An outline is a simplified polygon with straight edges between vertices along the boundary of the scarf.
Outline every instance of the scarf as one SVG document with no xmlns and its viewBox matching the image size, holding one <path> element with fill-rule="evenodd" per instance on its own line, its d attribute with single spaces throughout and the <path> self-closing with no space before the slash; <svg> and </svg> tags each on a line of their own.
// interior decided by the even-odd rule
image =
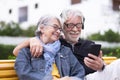
<svg viewBox="0 0 120 80">
<path fill-rule="evenodd" d="M 55 61 L 55 57 L 57 53 L 60 49 L 60 45 L 61 45 L 60 41 L 58 40 L 53 43 L 44 44 L 40 39 L 41 44 L 42 42 L 43 50 L 44 54 L 43 55 L 46 61 L 45 69 L 45 73 L 50 74 L 52 71 L 52 65 Z"/>
</svg>

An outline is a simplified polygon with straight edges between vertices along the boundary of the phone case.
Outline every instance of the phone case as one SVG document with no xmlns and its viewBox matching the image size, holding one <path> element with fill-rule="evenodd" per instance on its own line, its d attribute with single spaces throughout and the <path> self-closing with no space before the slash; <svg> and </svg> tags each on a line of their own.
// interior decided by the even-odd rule
<svg viewBox="0 0 120 80">
<path fill-rule="evenodd" d="M 99 44 L 93 44 L 91 45 L 90 46 L 89 53 L 94 54 L 94 55 L 98 56 L 101 48 L 101 45 Z"/>
</svg>

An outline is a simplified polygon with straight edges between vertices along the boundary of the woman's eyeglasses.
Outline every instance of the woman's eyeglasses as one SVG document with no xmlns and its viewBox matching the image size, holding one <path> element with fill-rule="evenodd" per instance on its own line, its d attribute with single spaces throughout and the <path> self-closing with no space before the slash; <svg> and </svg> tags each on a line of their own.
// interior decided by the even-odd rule
<svg viewBox="0 0 120 80">
<path fill-rule="evenodd" d="M 52 27 L 56 30 L 54 31 L 60 30 L 58 31 L 62 31 L 62 27 L 61 29 L 58 25 L 54 24 L 55 25 L 47 25 Z"/>
</svg>

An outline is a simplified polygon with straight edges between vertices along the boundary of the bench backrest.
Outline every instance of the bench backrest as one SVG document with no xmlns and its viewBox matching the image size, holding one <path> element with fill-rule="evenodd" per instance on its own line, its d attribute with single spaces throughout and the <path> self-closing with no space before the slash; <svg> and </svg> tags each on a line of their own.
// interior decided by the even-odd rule
<svg viewBox="0 0 120 80">
<path fill-rule="evenodd" d="M 117 60 L 117 57 L 102 57 L 105 63 L 108 64 L 109 64 L 115 60 Z"/>
</svg>

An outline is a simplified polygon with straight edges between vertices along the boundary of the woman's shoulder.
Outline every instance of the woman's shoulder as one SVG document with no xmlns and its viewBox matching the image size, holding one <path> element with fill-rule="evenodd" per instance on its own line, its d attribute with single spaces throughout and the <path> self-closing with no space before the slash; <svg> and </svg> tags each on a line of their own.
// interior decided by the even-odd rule
<svg viewBox="0 0 120 80">
<path fill-rule="evenodd" d="M 63 55 L 70 55 L 72 52 L 70 48 L 63 45 L 61 45 L 61 48 L 60 53 Z"/>
<path fill-rule="evenodd" d="M 61 46 L 61 50 L 66 50 L 64 51 L 70 50 L 70 48 L 66 46 L 62 45 Z"/>
</svg>

